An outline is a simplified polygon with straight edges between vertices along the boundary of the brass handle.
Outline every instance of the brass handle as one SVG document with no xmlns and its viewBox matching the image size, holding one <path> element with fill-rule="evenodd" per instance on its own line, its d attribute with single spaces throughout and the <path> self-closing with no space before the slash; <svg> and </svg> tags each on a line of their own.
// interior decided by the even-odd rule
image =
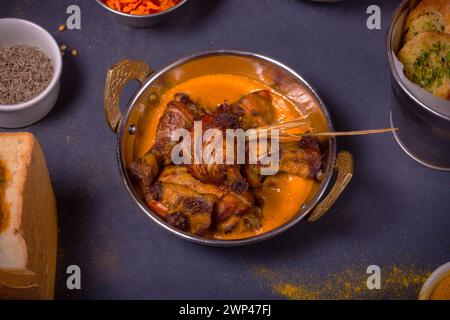
<svg viewBox="0 0 450 320">
<path fill-rule="evenodd" d="M 333 187 L 329 193 L 315 208 L 308 218 L 307 222 L 314 222 L 321 218 L 331 207 L 347 186 L 351 179 L 353 175 L 354 163 L 352 155 L 348 151 L 343 151 L 338 154 L 334 169 L 337 171 L 337 176 L 336 181 Z"/>
<path fill-rule="evenodd" d="M 107 72 L 104 97 L 104 110 L 106 119 L 111 129 L 116 133 L 122 116 L 119 103 L 120 99 L 120 95 L 125 85 L 132 80 L 137 80 L 142 84 L 153 72 L 149 66 L 145 62 L 139 61 L 124 60 L 109 68 Z"/>
</svg>

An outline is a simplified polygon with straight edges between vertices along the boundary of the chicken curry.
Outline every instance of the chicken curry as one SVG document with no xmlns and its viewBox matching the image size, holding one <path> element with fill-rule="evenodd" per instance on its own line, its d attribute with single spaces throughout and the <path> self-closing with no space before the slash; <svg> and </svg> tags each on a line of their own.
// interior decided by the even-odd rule
<svg viewBox="0 0 450 320">
<path fill-rule="evenodd" d="M 314 196 L 318 189 L 322 177 L 324 148 L 321 142 L 311 137 L 304 137 L 300 141 L 280 142 L 280 159 L 279 172 L 271 176 L 260 176 L 258 164 L 226 164 L 206 165 L 202 164 L 174 165 L 171 158 L 172 149 L 176 142 L 171 141 L 171 133 L 180 127 L 191 131 L 195 121 L 201 121 L 203 128 L 217 128 L 221 130 L 233 128 L 258 128 L 277 123 L 282 123 L 303 117 L 308 119 L 309 128 L 294 129 L 297 134 L 311 129 L 326 130 L 327 126 L 322 116 L 307 114 L 310 110 L 301 108 L 269 87 L 259 82 L 242 76 L 222 74 L 203 76 L 186 81 L 165 92 L 160 98 L 157 107 L 150 109 L 139 125 L 148 129 L 140 131 L 136 139 L 135 161 L 129 165 L 129 172 L 140 189 L 149 208 L 174 227 L 204 237 L 226 240 L 247 238 L 268 232 L 284 224 L 296 215 L 303 204 Z M 309 103 L 317 103 L 311 97 Z"/>
</svg>

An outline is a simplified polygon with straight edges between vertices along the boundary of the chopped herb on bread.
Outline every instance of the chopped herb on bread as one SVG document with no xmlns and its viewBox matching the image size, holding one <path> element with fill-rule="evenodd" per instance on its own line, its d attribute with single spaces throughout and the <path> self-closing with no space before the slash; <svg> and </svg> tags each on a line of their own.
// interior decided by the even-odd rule
<svg viewBox="0 0 450 320">
<path fill-rule="evenodd" d="M 422 32 L 433 31 L 445 32 L 450 33 L 450 0 L 423 0 L 412 10 L 407 19 L 405 26 L 405 30 L 404 43 L 408 42 L 415 36 Z"/>
<path fill-rule="evenodd" d="M 398 54 L 399 59 L 403 63 L 406 76 L 413 82 L 437 96 L 450 100 L 450 34 L 439 32 L 427 31 L 429 32 L 423 32 L 417 35 L 405 44 Z"/>
<path fill-rule="evenodd" d="M 422 32 L 431 31 L 435 31 L 444 32 L 445 28 L 445 23 L 443 17 L 440 13 L 435 11 L 436 12 L 428 12 L 421 15 L 416 19 L 410 22 L 409 26 L 406 31 L 404 38 L 404 43 L 409 41 L 418 34 Z"/>
</svg>

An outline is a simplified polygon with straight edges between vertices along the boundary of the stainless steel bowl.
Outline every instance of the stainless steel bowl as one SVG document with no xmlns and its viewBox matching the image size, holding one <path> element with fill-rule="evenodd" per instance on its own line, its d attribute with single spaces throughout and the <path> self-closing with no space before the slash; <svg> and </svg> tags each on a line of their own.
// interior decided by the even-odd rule
<svg viewBox="0 0 450 320">
<path fill-rule="evenodd" d="M 332 121 L 325 105 L 316 92 L 305 80 L 291 69 L 272 59 L 253 53 L 223 50 L 194 55 L 180 60 L 174 63 L 153 75 L 149 66 L 142 61 L 122 61 L 110 68 L 107 74 L 104 105 L 106 119 L 111 129 L 117 133 L 117 154 L 120 170 L 125 185 L 138 206 L 153 220 L 159 225 L 180 237 L 197 243 L 218 246 L 228 246 L 249 244 L 267 239 L 281 233 L 307 217 L 310 222 L 316 221 L 325 214 L 346 187 L 353 174 L 353 159 L 348 152 L 341 152 L 336 158 L 336 142 L 334 138 L 328 139 L 325 159 L 324 178 L 316 192 L 302 207 L 296 216 L 283 225 L 269 232 L 254 237 L 238 240 L 218 240 L 202 238 L 179 230 L 169 225 L 156 214 L 148 208 L 140 191 L 133 183 L 128 175 L 127 166 L 135 160 L 135 143 L 140 130 L 146 130 L 140 127 L 141 121 L 163 93 L 178 84 L 199 76 L 210 74 L 232 74 L 244 76 L 257 80 L 273 88 L 290 99 L 299 106 L 303 106 L 305 102 L 305 89 L 309 98 L 313 99 L 316 103 L 311 112 L 321 117 L 326 124 L 329 130 L 333 130 Z M 143 85 L 129 102 L 126 113 L 122 115 L 119 109 L 119 100 L 122 89 L 130 80 L 139 80 Z M 337 172 L 336 182 L 327 195 L 324 196 L 335 168 Z"/>
<path fill-rule="evenodd" d="M 177 10 L 186 4 L 189 0 L 182 0 L 175 6 L 165 11 L 158 13 L 147 15 L 136 15 L 123 13 L 112 9 L 105 4 L 104 0 L 96 0 L 101 6 L 112 14 L 116 19 L 122 23 L 133 27 L 140 28 L 147 28 L 155 26 L 161 23 L 174 16 Z"/>
<path fill-rule="evenodd" d="M 438 170 L 450 171 L 450 102 L 433 96 L 426 92 L 422 93 L 413 89 L 396 62 L 396 54 L 400 50 L 403 37 L 405 20 L 412 9 L 416 7 L 420 0 L 404 0 L 398 7 L 393 16 L 387 39 L 387 53 L 391 74 L 392 83 L 391 114 L 391 126 L 401 129 L 393 134 L 401 148 L 412 158 L 423 165 Z"/>
</svg>

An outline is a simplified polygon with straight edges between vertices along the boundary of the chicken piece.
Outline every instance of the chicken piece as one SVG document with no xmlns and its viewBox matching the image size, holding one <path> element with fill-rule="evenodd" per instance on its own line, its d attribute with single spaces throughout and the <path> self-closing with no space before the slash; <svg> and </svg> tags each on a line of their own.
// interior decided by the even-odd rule
<svg viewBox="0 0 450 320">
<path fill-rule="evenodd" d="M 251 188 L 256 189 L 262 187 L 263 180 L 263 176 L 259 173 L 261 173 L 261 166 L 256 164 L 248 164 L 244 166 L 244 174 L 248 183 Z"/>
<path fill-rule="evenodd" d="M 295 141 L 281 144 L 280 166 L 279 170 L 286 173 L 293 174 L 308 179 L 320 178 L 322 165 L 320 145 L 315 137 L 304 137 L 298 142 Z"/>
<path fill-rule="evenodd" d="M 186 167 L 180 166 L 166 166 L 162 171 L 159 177 L 158 181 L 162 182 L 169 183 L 179 184 L 197 192 L 201 194 L 210 194 L 214 195 L 219 198 L 220 198 L 224 195 L 226 191 L 218 186 L 213 184 L 209 184 L 203 183 L 198 180 L 191 175 Z"/>
<path fill-rule="evenodd" d="M 244 192 L 246 193 L 238 194 L 230 192 L 224 194 L 219 200 L 216 204 L 214 218 L 215 223 L 220 223 L 226 220 L 232 216 L 242 216 L 246 214 L 251 213 L 255 204 L 255 200 L 252 194 L 248 191 Z"/>
<path fill-rule="evenodd" d="M 272 94 L 267 90 L 260 90 L 244 96 L 238 101 L 230 105 L 224 104 L 218 107 L 216 111 L 209 115 L 203 116 L 203 122 L 204 130 L 211 128 L 218 128 L 222 130 L 241 128 L 245 130 L 251 128 L 266 126 L 273 123 L 275 115 L 272 99 Z M 217 164 L 209 165 L 201 164 L 203 165 L 193 165 L 189 166 L 192 175 L 203 182 L 219 184 L 225 184 L 234 191 L 238 193 L 248 190 L 248 182 L 242 176 L 240 172 L 240 168 L 236 165 Z M 226 155 L 226 145 L 224 142 L 224 163 Z"/>
<path fill-rule="evenodd" d="M 255 231 L 261 228 L 261 224 L 260 209 L 258 209 L 251 213 L 246 214 L 241 216 L 234 215 L 222 222 L 216 225 L 215 230 L 220 233 L 227 234 L 233 233 L 238 234 L 242 233 L 249 230 L 253 230 Z"/>
<path fill-rule="evenodd" d="M 174 100 L 169 103 L 158 125 L 155 143 L 149 151 L 154 154 L 161 160 L 163 166 L 172 163 L 171 155 L 172 149 L 179 141 L 171 141 L 171 135 L 174 130 L 183 128 L 190 131 L 194 125 L 194 121 L 200 120 L 204 114 L 203 109 L 198 106 L 192 101 L 188 95 L 181 93 L 175 95 Z"/>
<path fill-rule="evenodd" d="M 241 108 L 237 105 L 230 105 L 225 102 L 217 107 L 215 111 L 202 117 L 203 130 L 206 131 L 207 129 L 214 128 L 221 129 L 224 133 L 228 129 L 236 129 L 241 128 L 241 119 L 245 114 L 245 110 Z"/>
<path fill-rule="evenodd" d="M 222 162 L 226 163 L 226 144 L 225 133 L 227 129 L 236 129 L 241 128 L 244 130 L 251 128 L 266 126 L 273 123 L 275 115 L 274 108 L 272 102 L 272 94 L 267 90 L 260 90 L 244 96 L 238 101 L 230 105 L 226 103 L 221 105 L 212 113 L 202 117 L 203 132 L 211 128 L 216 128 L 223 131 L 223 154 L 224 158 Z M 237 165 L 221 164 L 195 164 L 188 166 L 191 174 L 202 182 L 220 184 L 224 184 L 236 192 L 244 192 L 248 187 L 247 183 L 240 173 L 240 169 Z M 203 145 L 205 150 L 206 144 Z M 236 155 L 236 149 L 234 153 Z"/>
<path fill-rule="evenodd" d="M 248 190 L 240 193 L 236 193 L 226 187 L 222 187 L 212 184 L 203 183 L 192 176 L 185 167 L 175 166 L 169 166 L 164 168 L 159 178 L 159 181 L 164 182 L 178 184 L 182 185 L 192 190 L 201 194 L 210 194 L 216 196 L 218 199 L 215 209 L 215 215 L 218 221 L 223 221 L 233 214 L 244 214 L 251 211 L 255 201 L 252 195 Z"/>
<path fill-rule="evenodd" d="M 213 195 L 200 194 L 184 186 L 177 184 L 162 182 L 158 182 L 150 188 L 150 191 L 146 198 L 147 203 L 151 209 L 165 219 L 171 225 L 184 231 L 188 231 L 197 235 L 204 235 L 211 225 L 212 213 L 214 205 L 217 201 L 217 197 Z"/>
<path fill-rule="evenodd" d="M 143 189 L 147 189 L 157 176 L 161 165 L 167 165 L 172 162 L 171 157 L 172 148 L 179 142 L 171 142 L 171 133 L 177 129 L 184 128 L 191 131 L 195 120 L 199 120 L 204 114 L 203 110 L 191 101 L 188 95 L 181 93 L 174 96 L 174 100 L 169 103 L 164 113 L 159 122 L 157 130 L 155 143 L 149 151 L 145 155 L 138 159 L 129 166 L 129 172 L 135 179 L 141 183 Z"/>
<path fill-rule="evenodd" d="M 146 191 L 153 181 L 158 174 L 159 170 L 159 162 L 157 156 L 150 152 L 146 153 L 146 154 L 129 165 L 128 169 L 132 177 L 133 177 L 138 181 L 140 185 L 142 190 Z"/>
<path fill-rule="evenodd" d="M 213 212 L 213 223 L 222 223 L 234 215 L 239 216 L 250 214 L 256 209 L 255 200 L 251 192 L 247 191 L 238 194 L 224 187 L 220 187 L 216 185 L 203 183 L 196 179 L 191 175 L 188 172 L 187 168 L 179 166 L 167 166 L 161 173 L 158 182 L 180 185 L 202 195 L 211 195 L 216 197 L 216 201 Z M 157 204 L 151 204 L 157 208 L 158 209 Z"/>
<path fill-rule="evenodd" d="M 240 118 L 244 114 L 242 110 L 238 108 L 231 108 L 228 104 L 224 103 L 217 108 L 213 113 L 203 116 L 201 120 L 203 132 L 209 129 L 218 129 L 222 131 L 223 163 L 211 163 L 193 164 L 187 165 L 190 174 L 202 182 L 207 183 L 211 183 L 225 186 L 237 193 L 242 193 L 248 189 L 248 185 L 246 181 L 240 173 L 240 167 L 236 164 L 226 164 L 226 129 L 238 129 L 240 126 Z M 203 143 L 203 151 L 207 148 L 209 144 L 214 144 L 215 140 L 209 141 Z"/>
<path fill-rule="evenodd" d="M 256 128 L 265 126 L 269 125 L 273 123 L 275 119 L 275 111 L 273 106 L 272 95 L 269 90 L 261 90 L 249 94 L 244 96 L 238 101 L 232 104 L 230 107 L 233 110 L 239 110 L 243 114 L 240 119 L 241 123 L 241 127 L 245 130 L 252 128 Z"/>
<path fill-rule="evenodd" d="M 313 137 L 304 137 L 299 141 L 285 142 L 280 144 L 280 153 L 279 172 L 287 172 L 285 173 L 296 175 L 306 179 L 316 179 L 320 180 L 322 172 L 322 168 L 321 151 L 319 143 L 317 139 Z M 257 189 L 261 187 L 265 177 L 260 174 L 262 164 L 248 164 L 244 166 L 245 176 L 249 184 L 253 189 Z"/>
<path fill-rule="evenodd" d="M 223 186 L 230 189 L 232 191 L 237 193 L 241 193 L 245 192 L 248 188 L 248 184 L 245 178 L 241 175 L 240 170 L 240 166 L 236 165 L 216 164 L 195 164 L 186 166 L 189 168 L 189 173 L 194 177 L 204 183 L 210 183 Z"/>
</svg>

